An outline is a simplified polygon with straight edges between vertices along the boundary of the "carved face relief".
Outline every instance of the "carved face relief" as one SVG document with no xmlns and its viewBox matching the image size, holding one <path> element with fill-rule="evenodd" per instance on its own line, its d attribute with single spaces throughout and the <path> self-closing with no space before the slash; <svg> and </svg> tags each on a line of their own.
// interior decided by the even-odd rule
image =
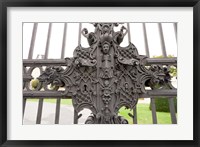
<svg viewBox="0 0 200 147">
<path fill-rule="evenodd" d="M 110 49 L 110 45 L 108 43 L 104 43 L 102 49 L 102 50 L 104 54 L 108 54 L 108 53 Z"/>
<path fill-rule="evenodd" d="M 103 29 L 103 34 L 109 33 L 109 29 L 110 30 L 108 25 L 104 25 L 102 31 Z"/>
</svg>

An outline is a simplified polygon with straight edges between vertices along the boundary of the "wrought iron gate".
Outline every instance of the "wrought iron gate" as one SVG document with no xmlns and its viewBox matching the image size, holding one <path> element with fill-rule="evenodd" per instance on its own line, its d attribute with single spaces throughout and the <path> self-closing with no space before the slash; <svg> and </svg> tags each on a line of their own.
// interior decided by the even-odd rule
<svg viewBox="0 0 200 147">
<path fill-rule="evenodd" d="M 172 64 L 176 66 L 177 61 L 176 58 L 164 58 L 160 59 L 152 58 L 148 58 L 149 54 L 147 49 L 147 56 L 139 55 L 136 47 L 131 43 L 126 47 L 121 47 L 120 45 L 123 40 L 125 35 L 128 33 L 129 29 L 122 26 L 120 31 L 115 32 L 114 27 L 118 26 L 118 23 L 93 23 L 95 30 L 94 32 L 89 32 L 85 27 L 81 32 L 82 35 L 87 38 L 90 47 L 84 48 L 80 45 L 75 49 L 73 58 L 64 58 L 63 53 L 60 60 L 47 59 L 47 49 L 43 60 L 31 59 L 32 54 L 33 54 L 31 49 L 29 53 L 29 59 L 23 61 L 24 69 L 23 81 L 24 85 L 23 97 L 23 110 L 25 109 L 26 99 L 35 97 L 39 98 L 39 103 L 36 123 L 39 124 L 41 122 L 41 118 L 43 102 L 43 98 L 48 97 L 52 97 L 57 98 L 55 119 L 55 123 L 58 124 L 59 120 L 60 102 L 61 98 L 72 98 L 74 110 L 74 123 L 77 124 L 80 116 L 78 113 L 85 108 L 90 109 L 92 113 L 85 122 L 87 124 L 126 124 L 129 122 L 121 116 L 118 116 L 119 109 L 124 106 L 127 108 L 134 110 L 133 122 L 137 124 L 136 107 L 139 98 L 144 97 L 151 97 L 153 123 L 157 123 L 154 96 L 166 96 L 168 97 L 171 114 L 172 123 L 177 123 L 173 101 L 173 97 L 177 95 L 177 91 L 171 84 L 170 79 L 169 68 Z M 31 73 L 36 66 L 40 69 L 41 75 L 37 78 L 40 82 L 34 91 L 29 86 L 30 82 L 32 79 Z M 37 29 L 37 24 L 35 24 L 33 30 L 33 41 L 35 35 L 34 29 Z M 51 89 L 47 88 L 50 83 L 54 87 Z M 156 89 L 157 83 L 163 88 Z M 48 35 L 50 35 L 51 25 L 50 22 Z M 152 90 L 146 90 L 145 87 L 151 87 Z M 62 86 L 63 91 L 56 91 Z M 166 51 L 163 50 L 164 57 L 166 57 Z M 63 39 L 66 35 L 66 34 L 63 35 Z"/>
</svg>

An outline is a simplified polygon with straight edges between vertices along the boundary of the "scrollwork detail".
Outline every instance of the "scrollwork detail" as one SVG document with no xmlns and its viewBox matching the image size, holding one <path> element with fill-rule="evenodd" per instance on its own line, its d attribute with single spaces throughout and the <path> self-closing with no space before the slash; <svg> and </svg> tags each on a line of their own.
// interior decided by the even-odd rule
<svg viewBox="0 0 200 147">
<path fill-rule="evenodd" d="M 85 27 L 81 32 L 83 36 L 87 38 L 89 47 L 85 48 L 80 45 L 74 50 L 73 58 L 65 58 L 66 64 L 64 69 L 63 66 L 52 66 L 46 67 L 45 71 L 40 76 L 38 79 L 42 82 L 65 88 L 63 95 L 72 94 L 73 105 L 76 111 L 79 112 L 84 108 L 88 108 L 92 111 L 92 115 L 88 117 L 85 123 L 88 124 L 126 124 L 129 122 L 118 114 L 119 109 L 124 106 L 131 109 L 133 109 L 137 104 L 139 95 L 146 93 L 145 86 L 151 86 L 158 84 L 164 84 L 168 83 L 170 87 L 170 78 L 169 69 L 161 65 L 152 65 L 148 67 L 145 65 L 147 57 L 138 54 L 138 51 L 134 44 L 130 43 L 127 47 L 121 47 L 120 45 L 128 31 L 123 25 L 120 30 L 121 31 L 115 32 L 113 28 L 119 25 L 118 23 L 93 23 L 95 30 L 94 32 L 89 32 Z"/>
</svg>

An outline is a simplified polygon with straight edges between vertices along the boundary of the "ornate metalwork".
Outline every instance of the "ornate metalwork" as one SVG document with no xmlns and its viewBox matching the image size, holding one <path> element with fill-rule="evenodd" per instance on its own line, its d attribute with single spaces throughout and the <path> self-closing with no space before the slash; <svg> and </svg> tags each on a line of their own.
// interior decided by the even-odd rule
<svg viewBox="0 0 200 147">
<path fill-rule="evenodd" d="M 132 109 L 136 106 L 140 94 L 146 93 L 145 86 L 153 86 L 158 83 L 165 83 L 169 81 L 170 77 L 168 70 L 161 65 L 157 65 L 145 66 L 147 57 L 138 54 L 137 48 L 131 43 L 126 47 L 121 47 L 120 45 L 124 37 L 127 33 L 127 30 L 123 25 L 119 31 L 115 33 L 114 28 L 120 24 L 114 23 L 94 23 L 95 31 L 89 33 L 85 27 L 82 31 L 82 35 L 86 37 L 90 47 L 84 49 L 80 44 L 74 51 L 74 58 L 65 58 L 65 66 L 48 66 L 38 79 L 42 82 L 53 85 L 56 87 L 64 87 L 63 96 L 68 96 L 69 92 L 72 97 L 73 105 L 77 113 L 85 108 L 90 109 L 92 113 L 85 122 L 87 124 L 126 124 L 129 122 L 121 116 L 118 116 L 119 109 L 124 106 L 128 108 Z"/>
</svg>

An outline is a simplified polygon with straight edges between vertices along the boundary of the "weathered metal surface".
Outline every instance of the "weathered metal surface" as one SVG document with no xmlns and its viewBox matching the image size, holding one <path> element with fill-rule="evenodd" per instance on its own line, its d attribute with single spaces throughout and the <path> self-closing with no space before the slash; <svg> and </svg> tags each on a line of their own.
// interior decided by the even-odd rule
<svg viewBox="0 0 200 147">
<path fill-rule="evenodd" d="M 62 59 L 47 59 L 49 60 L 41 59 L 34 59 L 28 60 L 30 59 L 24 59 L 23 61 L 23 65 L 26 66 L 41 66 L 52 65 L 65 66 L 66 64 L 66 60 Z M 177 58 L 175 57 L 171 57 L 173 58 L 146 58 L 144 62 L 146 66 L 147 65 L 157 64 L 166 65 L 176 65 L 177 63 Z"/>
<path fill-rule="evenodd" d="M 41 96 L 41 92 L 37 91 L 31 93 L 30 91 L 24 92 L 24 96 L 31 97 L 36 96 L 47 97 L 45 96 L 58 97 L 66 97 L 71 96 L 76 116 L 74 119 L 75 124 L 79 118 L 78 113 L 85 108 L 90 109 L 92 113 L 85 122 L 87 124 L 126 124 L 129 122 L 121 116 L 118 116 L 118 110 L 124 106 L 131 109 L 134 109 L 140 96 L 143 97 L 152 95 L 153 96 L 158 96 L 160 91 L 164 95 L 172 95 L 176 94 L 176 90 L 164 91 L 159 90 L 155 93 L 145 90 L 145 86 L 152 86 L 156 84 L 165 84 L 169 82 L 170 78 L 169 72 L 166 68 L 159 64 L 158 60 L 149 59 L 145 56 L 139 55 L 136 47 L 131 43 L 126 47 L 121 47 L 120 44 L 128 31 L 123 25 L 120 30 L 121 31 L 115 32 L 113 28 L 119 25 L 116 23 L 94 23 L 95 31 L 89 33 L 85 27 L 82 31 L 82 35 L 86 37 L 90 46 L 89 48 L 84 48 L 80 45 L 75 49 L 73 58 L 65 58 L 65 60 L 49 60 L 48 62 L 44 60 L 32 61 L 25 60 L 24 64 L 25 66 L 34 64 L 40 66 L 47 66 L 44 72 L 38 78 L 46 90 Z M 57 92 L 47 89 L 48 84 L 54 85 L 54 91 L 61 87 L 65 90 Z M 145 66 L 149 61 L 155 63 L 147 67 Z M 172 61 L 166 59 L 167 64 L 172 64 Z M 38 122 L 41 120 L 38 117 Z M 41 89 L 42 87 L 37 88 Z"/>
<path fill-rule="evenodd" d="M 40 98 L 55 99 L 56 97 L 68 99 L 71 99 L 72 95 L 73 94 L 69 92 L 67 95 L 63 95 L 63 91 L 23 91 L 23 96 L 26 98 L 38 98 L 38 99 Z M 147 98 L 155 96 L 163 98 L 161 96 L 169 97 L 169 98 L 173 96 L 176 96 L 177 95 L 177 91 L 178 90 L 174 89 L 169 90 L 171 89 L 168 90 L 163 89 L 159 90 L 146 90 L 146 93 L 143 93 L 139 94 L 139 97 L 142 98 Z"/>
</svg>

